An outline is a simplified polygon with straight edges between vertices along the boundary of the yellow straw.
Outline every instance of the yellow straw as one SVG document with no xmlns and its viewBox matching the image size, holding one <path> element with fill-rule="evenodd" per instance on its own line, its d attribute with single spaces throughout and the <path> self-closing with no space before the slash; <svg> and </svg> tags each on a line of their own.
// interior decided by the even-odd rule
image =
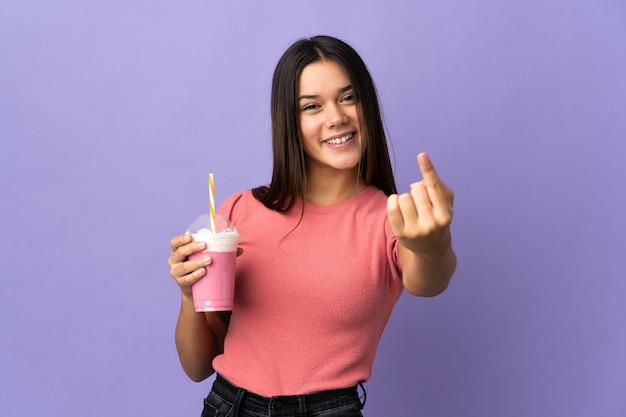
<svg viewBox="0 0 626 417">
<path fill-rule="evenodd" d="M 215 233 L 216 229 L 215 209 L 214 194 L 215 196 L 213 173 L 209 173 L 208 176 L 209 187 L 210 191 L 209 195 L 210 209 L 210 226 L 211 232 Z"/>
</svg>

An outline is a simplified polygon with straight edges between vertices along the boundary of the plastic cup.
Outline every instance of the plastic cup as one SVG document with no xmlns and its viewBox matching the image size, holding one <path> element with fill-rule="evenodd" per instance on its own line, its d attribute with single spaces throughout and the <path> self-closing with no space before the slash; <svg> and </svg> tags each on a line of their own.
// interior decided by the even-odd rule
<svg viewBox="0 0 626 417">
<path fill-rule="evenodd" d="M 234 225 L 225 217 L 218 214 L 215 218 L 215 234 L 210 229 L 210 214 L 204 214 L 195 219 L 187 229 L 186 234 L 190 234 L 194 241 L 201 241 L 206 243 L 206 249 L 188 256 L 190 261 L 209 255 L 213 261 L 206 268 L 206 274 L 198 281 L 192 285 L 192 289 L 195 311 L 199 312 L 216 311 L 227 311 L 232 310 L 234 297 L 236 260 L 239 235 Z"/>
</svg>

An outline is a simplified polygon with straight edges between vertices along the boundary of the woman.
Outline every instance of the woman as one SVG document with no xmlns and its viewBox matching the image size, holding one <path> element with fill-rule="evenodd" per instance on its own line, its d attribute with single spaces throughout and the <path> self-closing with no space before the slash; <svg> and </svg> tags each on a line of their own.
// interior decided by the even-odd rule
<svg viewBox="0 0 626 417">
<path fill-rule="evenodd" d="M 188 261 L 187 256 L 204 248 L 183 234 L 171 240 L 170 272 L 182 291 L 182 303 L 176 330 L 176 342 L 182 367 L 193 381 L 201 381 L 217 371 L 213 389 L 205 401 L 203 416 L 274 415 L 359 416 L 362 405 L 356 387 L 369 378 L 380 336 L 403 289 L 419 296 L 435 296 L 446 289 L 457 262 L 451 243 L 450 225 L 452 217 L 453 193 L 437 175 L 426 153 L 417 156 L 423 180 L 410 185 L 410 193 L 397 195 L 376 93 L 369 71 L 357 53 L 347 44 L 333 37 L 320 36 L 295 42 L 279 60 L 274 74 L 272 92 L 273 177 L 270 185 L 233 195 L 218 210 L 238 227 L 243 255 L 238 259 L 235 300 L 230 322 L 215 313 L 195 313 L 190 286 L 204 275 L 211 259 Z"/>
</svg>

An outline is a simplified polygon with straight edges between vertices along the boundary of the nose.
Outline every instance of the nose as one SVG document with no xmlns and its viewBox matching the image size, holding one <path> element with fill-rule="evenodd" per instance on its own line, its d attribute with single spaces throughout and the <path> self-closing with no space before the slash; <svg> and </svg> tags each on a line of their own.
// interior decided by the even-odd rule
<svg viewBox="0 0 626 417">
<path fill-rule="evenodd" d="M 348 119 L 344 109 L 342 109 L 340 105 L 334 104 L 326 108 L 326 123 L 328 128 L 332 128 L 335 127 L 340 126 L 346 123 Z"/>
</svg>

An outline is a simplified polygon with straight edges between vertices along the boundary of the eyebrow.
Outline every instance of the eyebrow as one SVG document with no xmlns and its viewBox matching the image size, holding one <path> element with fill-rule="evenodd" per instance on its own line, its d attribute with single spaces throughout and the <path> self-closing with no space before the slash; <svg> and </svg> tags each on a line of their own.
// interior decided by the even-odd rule
<svg viewBox="0 0 626 417">
<path fill-rule="evenodd" d="M 314 99 L 320 97 L 317 95 L 303 95 L 299 97 L 298 100 L 309 99 Z M 352 89 L 352 85 L 348 85 L 339 89 L 338 92 L 340 94 L 344 93 Z"/>
</svg>

